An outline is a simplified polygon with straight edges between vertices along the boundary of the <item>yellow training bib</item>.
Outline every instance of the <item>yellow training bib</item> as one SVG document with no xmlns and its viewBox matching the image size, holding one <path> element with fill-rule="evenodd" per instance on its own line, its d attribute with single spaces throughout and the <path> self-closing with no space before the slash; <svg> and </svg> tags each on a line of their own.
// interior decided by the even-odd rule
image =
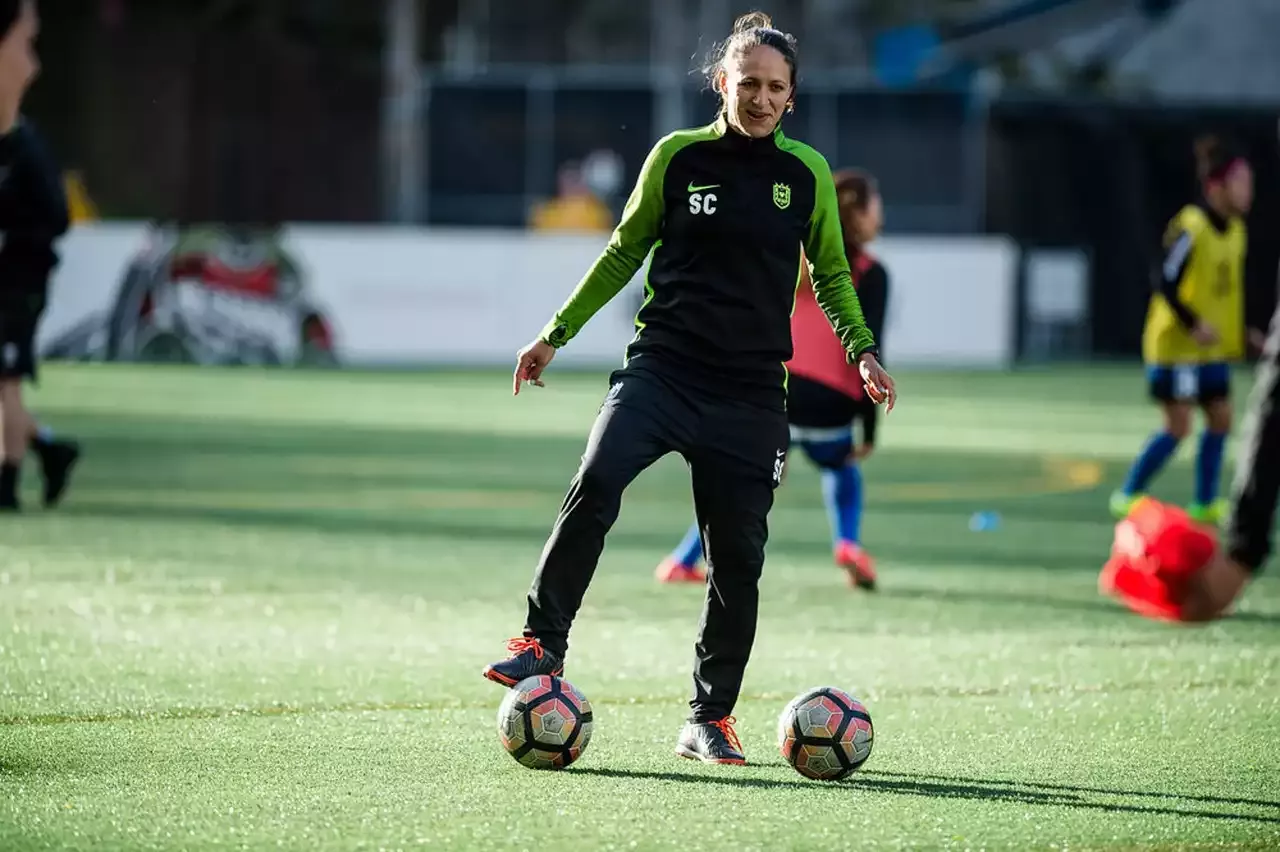
<svg viewBox="0 0 1280 852">
<path fill-rule="evenodd" d="M 1219 231 L 1201 206 L 1187 205 L 1171 220 L 1166 230 L 1164 244 L 1167 252 L 1183 231 L 1190 236 L 1190 256 L 1177 289 L 1178 298 L 1201 320 L 1211 325 L 1221 338 L 1216 345 L 1201 347 L 1181 323 L 1163 295 L 1155 292 L 1151 297 L 1143 335 L 1143 357 L 1146 364 L 1165 365 L 1221 362 L 1240 360 L 1244 355 L 1244 314 L 1243 275 L 1247 236 L 1243 220 L 1236 216 L 1229 220 L 1225 231 Z"/>
</svg>

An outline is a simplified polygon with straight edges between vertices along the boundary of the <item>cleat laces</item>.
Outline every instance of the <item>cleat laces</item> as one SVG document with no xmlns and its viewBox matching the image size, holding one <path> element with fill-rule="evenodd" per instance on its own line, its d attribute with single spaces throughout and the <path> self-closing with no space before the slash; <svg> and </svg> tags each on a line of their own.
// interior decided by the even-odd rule
<svg viewBox="0 0 1280 852">
<path fill-rule="evenodd" d="M 743 747 L 733 726 L 736 722 L 735 717 L 729 716 L 722 719 L 710 722 L 708 723 L 716 728 L 723 735 L 730 746 L 739 753 L 743 753 Z"/>
<path fill-rule="evenodd" d="M 511 652 L 513 657 L 521 654 L 527 651 L 532 651 L 536 659 L 541 660 L 544 655 L 544 650 L 540 642 L 536 638 L 524 637 L 517 637 L 508 641 L 507 645 L 507 649 Z"/>
</svg>

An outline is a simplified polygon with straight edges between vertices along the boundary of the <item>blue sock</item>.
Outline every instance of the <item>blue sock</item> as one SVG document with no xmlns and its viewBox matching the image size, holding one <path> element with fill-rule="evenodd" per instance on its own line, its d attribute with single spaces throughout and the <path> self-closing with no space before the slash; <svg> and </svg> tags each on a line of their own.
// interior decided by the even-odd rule
<svg viewBox="0 0 1280 852">
<path fill-rule="evenodd" d="M 860 470 L 856 463 L 848 462 L 841 467 L 833 469 L 827 468 L 822 471 L 823 492 L 835 540 L 837 544 L 842 540 L 854 542 L 860 542 L 860 527 L 862 504 L 862 479 Z"/>
<path fill-rule="evenodd" d="M 1151 437 L 1131 467 L 1123 489 L 1124 493 L 1131 496 L 1145 491 L 1149 483 L 1160 471 L 1177 449 L 1179 440 L 1168 432 L 1158 432 Z"/>
<path fill-rule="evenodd" d="M 690 528 L 676 549 L 670 557 L 683 565 L 690 567 L 696 566 L 703 555 L 703 549 L 698 526 L 695 522 Z"/>
<path fill-rule="evenodd" d="M 1201 437 L 1197 459 L 1195 483 L 1195 501 L 1203 506 L 1213 502 L 1217 496 L 1226 438 L 1226 434 L 1206 430 Z"/>
</svg>

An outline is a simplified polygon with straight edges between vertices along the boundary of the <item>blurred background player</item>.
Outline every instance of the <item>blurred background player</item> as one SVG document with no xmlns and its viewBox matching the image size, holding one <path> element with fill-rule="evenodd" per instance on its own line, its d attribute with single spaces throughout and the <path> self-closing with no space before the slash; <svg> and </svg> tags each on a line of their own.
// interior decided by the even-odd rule
<svg viewBox="0 0 1280 852">
<path fill-rule="evenodd" d="M 831 521 L 835 562 L 846 570 L 851 585 L 873 590 L 876 578 L 873 561 L 862 546 L 860 537 L 863 492 L 860 462 L 873 452 L 878 408 L 866 395 L 857 367 L 851 363 L 818 304 L 805 267 L 791 320 L 794 357 L 788 362 L 788 418 L 792 446 L 799 445 L 822 472 L 823 494 Z M 875 178 L 862 170 L 848 169 L 834 174 L 847 259 L 867 324 L 881 346 L 888 296 L 888 275 L 883 265 L 865 249 L 880 233 L 883 223 L 883 204 Z M 658 566 L 657 577 L 662 582 L 702 582 L 706 575 L 699 565 L 703 552 L 699 526 L 694 522 L 675 551 Z M 862 443 L 855 445 L 853 421 L 862 422 Z"/>
<path fill-rule="evenodd" d="M 48 429 L 39 426 L 23 404 L 22 381 L 36 377 L 36 330 L 45 305 L 49 276 L 58 261 L 53 245 L 68 229 L 68 211 L 60 172 L 30 123 L 19 117 L 23 97 L 40 69 L 34 46 L 39 23 L 34 0 L 0 0 L 0 125 L 0 230 L 4 241 L 0 253 L 0 418 L 3 422 L 3 461 L 0 465 L 0 512 L 20 510 L 19 483 L 21 466 L 29 445 L 41 459 L 45 480 L 45 505 L 54 505 L 60 499 L 80 450 L 74 443 L 56 440 Z"/>
<path fill-rule="evenodd" d="M 1180 210 L 1169 223 L 1164 238 L 1165 255 L 1150 302 L 1143 337 L 1143 354 L 1151 395 L 1162 407 L 1162 429 L 1151 436 L 1130 469 L 1123 487 L 1111 496 L 1111 511 L 1123 519 L 1191 431 L 1193 407 L 1197 405 L 1204 411 L 1205 427 L 1200 439 L 1195 474 L 1195 494 L 1188 511 L 1198 521 L 1217 523 L 1225 507 L 1217 497 L 1225 442 L 1233 421 L 1230 394 L 1230 366 L 1244 357 L 1246 340 L 1243 279 L 1247 237 L 1244 219 L 1251 207 L 1254 193 L 1253 171 L 1244 156 L 1212 135 L 1196 142 L 1197 165 L 1203 196 Z M 1250 331 L 1249 338 L 1260 343 L 1261 332 Z"/>
<path fill-rule="evenodd" d="M 547 231 L 565 231 L 595 233 L 608 233 L 614 225 L 613 215 L 609 208 L 595 192 L 587 181 L 581 165 L 574 160 L 561 165 L 557 177 L 557 195 L 538 204 L 531 213 L 530 224 L 533 229 Z"/>
<path fill-rule="evenodd" d="M 1136 612 L 1157 619 L 1200 623 L 1222 617 L 1263 565 L 1273 550 L 1272 540 L 1280 483 L 1280 310 L 1278 306 L 1263 348 L 1263 361 L 1251 396 L 1247 430 L 1232 489 L 1225 546 L 1219 546 L 1214 529 L 1197 525 L 1181 510 L 1149 498 L 1138 501 L 1127 518 L 1117 525 L 1112 555 L 1099 578 L 1100 592 L 1115 596 Z"/>
</svg>

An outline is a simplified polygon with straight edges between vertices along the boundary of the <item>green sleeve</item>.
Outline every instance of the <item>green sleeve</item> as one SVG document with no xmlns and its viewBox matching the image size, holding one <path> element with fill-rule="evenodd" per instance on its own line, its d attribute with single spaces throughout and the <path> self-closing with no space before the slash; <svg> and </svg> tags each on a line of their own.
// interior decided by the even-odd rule
<svg viewBox="0 0 1280 852">
<path fill-rule="evenodd" d="M 619 222 L 607 246 L 556 314 L 541 332 L 540 338 L 558 349 L 576 335 L 592 316 L 623 289 L 641 267 L 659 236 L 664 214 L 663 193 L 664 176 L 670 156 L 664 139 L 654 146 L 645 161 Z"/>
<path fill-rule="evenodd" d="M 866 323 L 852 279 L 845 250 L 834 182 L 825 159 L 805 158 L 816 177 L 816 199 L 804 247 L 810 269 L 816 299 L 848 353 L 854 358 L 876 347 L 875 340 Z"/>
</svg>

